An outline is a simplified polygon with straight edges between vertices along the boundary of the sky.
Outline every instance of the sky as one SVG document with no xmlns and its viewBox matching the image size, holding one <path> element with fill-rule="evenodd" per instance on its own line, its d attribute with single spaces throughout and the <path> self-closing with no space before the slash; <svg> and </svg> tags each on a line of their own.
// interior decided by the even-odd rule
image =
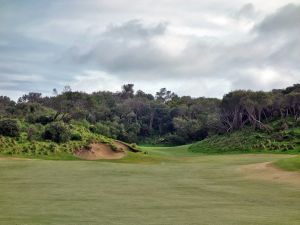
<svg viewBox="0 0 300 225">
<path fill-rule="evenodd" d="M 52 95 L 53 87 L 60 91 L 68 84 L 74 90 L 90 93 L 96 91 L 119 91 L 122 84 L 133 83 L 136 90 L 141 89 L 145 92 L 155 94 L 160 88 L 164 87 L 180 95 L 215 97 L 221 98 L 227 92 L 238 89 L 267 90 L 284 87 L 300 82 L 300 0 L 274 0 L 270 1 L 256 0 L 251 1 L 237 0 L 226 1 L 216 0 L 109 0 L 0 0 L 0 95 L 6 95 L 15 99 L 28 92 L 40 92 L 44 95 Z"/>
</svg>

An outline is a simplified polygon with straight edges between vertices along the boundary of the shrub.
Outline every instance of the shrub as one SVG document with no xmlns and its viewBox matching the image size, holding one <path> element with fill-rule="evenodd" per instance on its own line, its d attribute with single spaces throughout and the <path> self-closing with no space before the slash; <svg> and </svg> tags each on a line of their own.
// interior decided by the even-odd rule
<svg viewBox="0 0 300 225">
<path fill-rule="evenodd" d="M 18 121 L 11 119 L 4 119 L 0 120 L 0 135 L 14 137 L 18 137 L 20 134 L 20 127 L 18 123 Z"/>
<path fill-rule="evenodd" d="M 53 142 L 61 143 L 66 142 L 70 140 L 70 132 L 68 128 L 64 123 L 60 122 L 53 122 L 49 124 L 48 124 L 45 129 L 44 136 L 45 139 L 55 141 Z"/>
<path fill-rule="evenodd" d="M 57 149 L 57 148 L 55 144 L 51 144 L 48 146 L 48 150 L 52 153 L 54 153 Z"/>
<path fill-rule="evenodd" d="M 171 135 L 167 135 L 162 143 L 167 144 L 176 145 L 180 145 L 185 144 L 185 139 L 182 137 L 175 134 L 169 134 Z"/>
<path fill-rule="evenodd" d="M 45 125 L 54 121 L 54 117 L 52 115 L 48 114 L 41 114 L 33 113 L 35 114 L 30 114 L 25 117 L 25 120 L 29 123 L 39 123 L 43 125 Z"/>
<path fill-rule="evenodd" d="M 45 125 L 49 123 L 53 122 L 53 118 L 52 116 L 42 115 L 37 117 L 36 117 L 34 122 L 37 123 L 42 123 L 40 124 Z"/>
<path fill-rule="evenodd" d="M 71 136 L 71 140 L 76 141 L 81 141 L 82 139 L 81 135 L 78 133 L 72 133 Z"/>
<path fill-rule="evenodd" d="M 96 123 L 98 124 L 89 127 L 89 130 L 94 133 L 99 134 L 106 136 L 110 136 L 110 130 L 109 126 L 99 123 Z"/>
<path fill-rule="evenodd" d="M 118 147 L 111 143 L 110 146 L 113 151 L 115 151 L 115 152 L 119 150 Z"/>
<path fill-rule="evenodd" d="M 89 128 L 89 129 L 92 133 L 96 133 L 96 127 L 93 125 L 92 124 Z"/>
<path fill-rule="evenodd" d="M 27 139 L 30 141 L 37 140 L 41 140 L 43 136 L 44 131 L 44 127 L 40 124 L 36 125 L 32 125 L 28 127 L 27 132 Z"/>
<path fill-rule="evenodd" d="M 135 149 L 139 148 L 138 147 L 136 143 L 131 143 L 130 146 Z"/>
<path fill-rule="evenodd" d="M 62 119 L 64 123 L 70 123 L 72 119 L 72 117 L 68 114 L 66 115 L 64 115 Z"/>
<path fill-rule="evenodd" d="M 294 127 L 300 127 L 300 118 L 297 118 L 297 119 L 294 125 L 296 126 Z"/>
</svg>

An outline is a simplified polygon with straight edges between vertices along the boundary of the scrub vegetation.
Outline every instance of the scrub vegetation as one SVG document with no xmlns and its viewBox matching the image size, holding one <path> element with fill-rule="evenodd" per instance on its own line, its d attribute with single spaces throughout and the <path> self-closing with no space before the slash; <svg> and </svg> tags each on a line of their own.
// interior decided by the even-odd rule
<svg viewBox="0 0 300 225">
<path fill-rule="evenodd" d="M 300 148 L 300 88 L 299 84 L 280 90 L 275 90 L 268 92 L 259 92 L 239 90 L 226 94 L 223 99 L 180 97 L 174 93 L 163 88 L 154 96 L 139 90 L 135 92 L 133 84 L 125 84 L 120 92 L 97 92 L 90 94 L 73 91 L 67 86 L 60 94 L 55 91 L 55 96 L 49 97 L 43 97 L 41 93 L 29 93 L 24 95 L 16 102 L 4 96 L 0 97 L 0 154 L 55 158 L 73 158 L 74 153 L 80 149 L 88 149 L 92 143 L 103 143 L 109 145 L 113 150 L 117 150 L 114 140 L 119 140 L 125 143 L 132 143 L 132 149 L 137 148 L 136 142 L 140 145 L 173 146 L 194 143 L 190 146 L 189 151 L 207 153 L 256 152 L 269 152 L 276 153 L 280 152 L 297 153 Z"/>
</svg>

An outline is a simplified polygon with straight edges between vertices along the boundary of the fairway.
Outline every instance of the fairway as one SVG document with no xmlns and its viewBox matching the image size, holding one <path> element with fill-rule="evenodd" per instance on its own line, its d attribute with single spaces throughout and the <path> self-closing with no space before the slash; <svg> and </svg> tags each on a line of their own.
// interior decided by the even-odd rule
<svg viewBox="0 0 300 225">
<path fill-rule="evenodd" d="M 1 159 L 0 164 L 0 224 L 11 225 L 47 224 L 60 225 L 98 224 L 159 225 L 191 225 L 195 224 L 207 225 L 245 224 L 254 225 L 300 225 L 300 187 L 278 182 L 250 179 L 243 175 L 239 169 L 242 165 L 273 161 L 287 157 L 287 155 L 199 155 L 180 154 L 180 150 L 175 149 L 172 157 L 172 148 L 159 148 L 152 151 L 148 148 L 150 154 L 163 155 L 173 160 L 158 160 L 148 163 L 89 161 L 64 161 L 13 159 Z"/>
</svg>

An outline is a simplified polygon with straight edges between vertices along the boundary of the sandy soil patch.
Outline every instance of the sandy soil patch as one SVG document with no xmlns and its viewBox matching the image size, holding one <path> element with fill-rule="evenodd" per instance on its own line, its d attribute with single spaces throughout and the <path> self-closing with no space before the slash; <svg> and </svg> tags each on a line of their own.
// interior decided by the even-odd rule
<svg viewBox="0 0 300 225">
<path fill-rule="evenodd" d="M 123 151 L 130 151 L 130 149 L 128 148 L 129 147 L 124 144 L 120 142 L 114 141 L 114 145 L 119 149 Z"/>
<path fill-rule="evenodd" d="M 123 150 L 124 149 L 113 150 L 108 144 L 98 143 L 92 143 L 89 148 L 80 149 L 75 152 L 75 154 L 78 158 L 87 160 L 91 160 L 110 159 L 118 159 L 123 158 L 126 154 L 125 149 Z M 118 148 L 120 147 L 118 146 L 117 146 Z"/>
<path fill-rule="evenodd" d="M 117 140 L 115 140 L 114 143 L 114 145 L 121 149 L 128 151 L 135 152 L 133 153 L 141 152 L 141 151 L 132 147 L 128 144 L 124 142 Z"/>
<path fill-rule="evenodd" d="M 265 162 L 263 163 L 253 164 L 241 166 L 239 169 L 241 172 L 245 174 L 247 178 L 254 179 L 258 179 L 263 180 L 272 181 L 280 183 L 286 183 L 294 185 L 300 186 L 300 174 L 299 172 L 295 172 L 285 171 L 277 168 L 273 166 L 271 162 Z"/>
</svg>

